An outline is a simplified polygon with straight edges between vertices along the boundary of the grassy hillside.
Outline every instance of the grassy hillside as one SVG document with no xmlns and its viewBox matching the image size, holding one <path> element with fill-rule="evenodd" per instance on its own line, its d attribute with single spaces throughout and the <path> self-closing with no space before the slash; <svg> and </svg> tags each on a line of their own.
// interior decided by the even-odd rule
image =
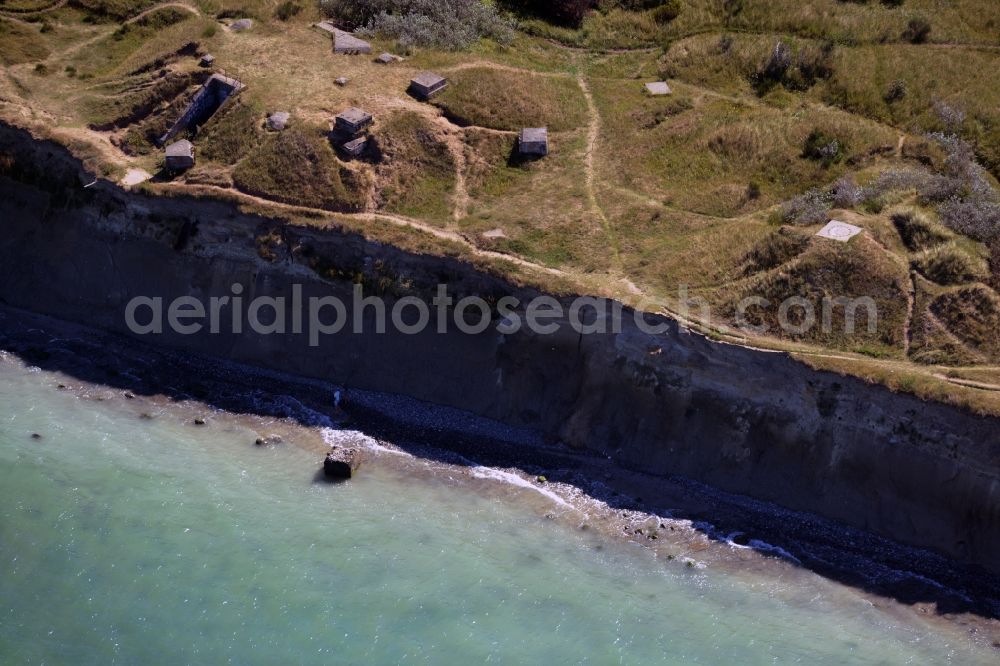
<svg viewBox="0 0 1000 666">
<path fill-rule="evenodd" d="M 35 29 L 7 20 L 0 19 L 0 62 L 4 65 L 11 65 L 42 60 L 49 55 L 49 51 L 41 41 Z"/>
<path fill-rule="evenodd" d="M 21 22 L 0 18 L 0 52 L 6 76 L 0 79 L 0 115 L 50 128 L 51 134 L 104 161 L 105 173 L 139 167 L 156 174 L 163 158 L 156 141 L 181 114 L 211 72 L 221 70 L 247 87 L 190 137 L 196 147 L 198 168 L 173 177 L 170 189 L 205 184 L 259 198 L 341 213 L 364 233 L 387 240 L 420 235 L 421 252 L 440 247 L 538 284 L 655 303 L 650 309 L 682 310 L 685 295 L 713 306 L 712 321 L 699 324 L 710 335 L 849 360 L 891 383 L 890 375 L 860 362 L 902 363 L 925 378 L 1000 364 L 1000 338 L 996 325 L 1000 263 L 1000 99 L 992 73 L 1000 68 L 1000 5 L 992 1 L 680 0 L 677 13 L 621 0 L 604 0 L 575 27 L 523 14 L 513 39 L 472 39 L 465 48 L 425 46 L 389 35 L 371 35 L 375 51 L 398 52 L 405 59 L 385 66 L 370 57 L 333 55 L 329 37 L 311 26 L 322 14 L 316 4 L 273 0 L 201 0 L 170 8 L 147 0 L 78 0 Z M 873 332 L 861 320 L 852 334 L 835 312 L 832 330 L 782 331 L 777 306 L 793 295 L 821 304 L 825 298 L 870 296 L 880 311 Z M 329 132 L 334 116 L 350 106 L 372 112 L 371 149 L 357 160 L 337 154 Z M 549 127 L 550 155 L 527 161 L 517 156 L 517 131 L 528 126 Z M 449 88 L 428 103 L 406 94 L 411 76 L 429 69 L 449 78 Z M 754 311 L 753 323 L 771 328 L 764 337 L 732 330 L 741 298 L 764 297 L 776 307 Z M 864 230 L 846 245 L 814 236 L 831 219 L 842 219 Z M 264 130 L 264 119 L 274 110 L 291 113 L 290 129 L 279 133 Z M 674 94 L 651 98 L 643 84 L 668 79 Z M 233 32 L 226 25 L 239 16 L 254 18 L 252 30 Z M 198 57 L 211 51 L 216 57 L 215 69 L 199 68 Z M 30 9 L 32 0 L 5 0 L 3 7 Z"/>
</svg>

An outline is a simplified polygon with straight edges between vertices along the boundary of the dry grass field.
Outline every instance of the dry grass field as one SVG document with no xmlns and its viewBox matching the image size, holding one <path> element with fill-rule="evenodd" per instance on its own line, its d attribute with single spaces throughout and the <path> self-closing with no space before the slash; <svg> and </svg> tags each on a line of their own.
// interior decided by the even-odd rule
<svg viewBox="0 0 1000 666">
<path fill-rule="evenodd" d="M 112 179 L 135 167 L 160 176 L 143 188 L 165 195 L 227 196 L 273 216 L 305 219 L 267 202 L 310 208 L 310 224 L 338 224 L 418 251 L 456 256 L 548 289 L 601 294 L 682 314 L 685 295 L 713 305 L 711 322 L 692 314 L 686 323 L 720 340 L 791 350 L 812 364 L 981 409 L 1000 404 L 1000 375 L 1000 304 L 996 263 L 986 244 L 948 227 L 928 184 L 955 177 L 955 159 L 929 132 L 957 133 L 985 169 L 979 180 L 995 190 L 1000 169 L 1000 98 L 993 72 L 1000 70 L 1000 4 L 986 0 L 906 0 L 902 3 L 774 0 L 682 0 L 678 17 L 662 22 L 653 12 L 597 11 L 574 30 L 525 17 L 509 45 L 483 40 L 459 51 L 412 47 L 374 36 L 374 51 L 400 53 L 404 60 L 384 66 L 369 56 L 334 55 L 329 36 L 311 26 L 322 17 L 318 5 L 304 2 L 282 19 L 279 0 L 78 0 L 65 4 L 39 0 L 1 0 L 0 5 L 0 118 L 62 140 Z M 881 314 L 874 331 L 795 334 L 776 327 L 777 311 L 757 310 L 752 323 L 771 326 L 764 337 L 732 330 L 738 300 L 753 295 L 777 302 L 793 294 L 810 298 L 871 296 Z M 165 175 L 157 139 L 177 119 L 212 71 L 197 65 L 205 52 L 216 56 L 215 69 L 247 85 L 200 128 L 186 134 L 196 145 L 198 166 L 187 174 Z M 329 132 L 333 116 L 352 106 L 374 114 L 369 151 L 354 160 L 340 153 Z M 527 126 L 548 126 L 552 152 L 541 161 L 516 158 L 517 131 Z M 427 69 L 448 77 L 449 89 L 428 103 L 406 94 L 411 77 Z M 843 244 L 814 236 L 834 216 L 863 228 L 863 234 Z M 266 131 L 263 120 L 277 110 L 291 113 L 289 130 Z M 651 98 L 643 84 L 668 79 L 674 93 Z M 231 31 L 227 24 L 244 16 L 255 21 L 248 31 Z M 776 74 L 772 65 L 776 48 L 788 59 Z M 929 32 L 915 33 L 915 20 L 927 21 Z M 947 196 L 969 197 L 968 186 Z"/>
</svg>

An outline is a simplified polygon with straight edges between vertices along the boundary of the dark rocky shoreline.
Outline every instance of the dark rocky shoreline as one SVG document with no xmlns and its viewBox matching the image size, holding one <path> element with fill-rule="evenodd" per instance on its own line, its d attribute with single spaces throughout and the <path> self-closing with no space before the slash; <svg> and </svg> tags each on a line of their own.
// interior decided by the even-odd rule
<svg viewBox="0 0 1000 666">
<path fill-rule="evenodd" d="M 448 407 L 440 407 L 401 396 L 361 390 L 345 390 L 326 383 L 243 366 L 206 357 L 164 350 L 125 338 L 0 305 L 0 348 L 37 367 L 140 396 L 161 396 L 172 401 L 197 401 L 228 412 L 288 419 L 307 427 L 350 427 L 419 458 L 451 465 L 517 469 L 529 477 L 543 477 L 550 483 L 568 485 L 622 513 L 624 525 L 643 524 L 648 516 L 667 516 L 688 521 L 713 543 L 745 545 L 878 597 L 910 605 L 970 627 L 972 631 L 1000 640 L 1000 579 L 980 569 L 954 562 L 931 552 L 907 547 L 829 520 L 717 490 L 683 477 L 662 477 L 620 467 L 597 455 L 568 448 L 532 429 L 509 426 Z M 625 537 L 643 543 L 649 536 L 627 527 Z M 334 407 L 333 397 L 336 390 L 342 390 L 340 409 Z"/>
</svg>

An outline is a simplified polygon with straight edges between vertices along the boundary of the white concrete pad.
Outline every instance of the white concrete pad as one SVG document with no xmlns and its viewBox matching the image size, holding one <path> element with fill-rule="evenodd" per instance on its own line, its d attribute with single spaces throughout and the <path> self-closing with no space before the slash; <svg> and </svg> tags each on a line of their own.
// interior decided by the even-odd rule
<svg viewBox="0 0 1000 666">
<path fill-rule="evenodd" d="M 135 168 L 131 168 L 127 170 L 125 175 L 120 182 L 121 185 L 126 186 L 132 186 L 146 181 L 152 178 L 152 175 L 142 169 Z"/>
<path fill-rule="evenodd" d="M 817 233 L 817 236 L 841 242 L 847 242 L 854 237 L 862 233 L 863 229 L 854 225 L 832 219 L 822 230 Z"/>
<path fill-rule="evenodd" d="M 656 96 L 669 95 L 673 92 L 666 82 L 652 82 L 645 85 L 647 92 L 651 95 Z"/>
</svg>

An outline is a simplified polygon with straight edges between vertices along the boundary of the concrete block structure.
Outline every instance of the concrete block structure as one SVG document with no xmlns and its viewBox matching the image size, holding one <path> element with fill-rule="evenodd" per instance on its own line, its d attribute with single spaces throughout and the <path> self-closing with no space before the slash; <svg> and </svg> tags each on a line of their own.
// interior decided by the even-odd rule
<svg viewBox="0 0 1000 666">
<path fill-rule="evenodd" d="M 372 115 L 360 109 L 351 107 L 335 117 L 334 129 L 338 132 L 352 136 L 359 134 L 370 126 L 374 120 Z"/>
<path fill-rule="evenodd" d="M 409 92 L 419 99 L 424 100 L 428 100 L 445 89 L 448 84 L 447 79 L 437 74 L 430 72 L 421 72 L 410 81 Z"/>
<path fill-rule="evenodd" d="M 536 157 L 547 156 L 549 149 L 547 128 L 526 128 L 521 131 L 519 138 L 518 151 L 520 155 L 530 157 Z"/>
<path fill-rule="evenodd" d="M 195 163 L 194 150 L 193 144 L 187 140 L 180 140 L 167 146 L 165 150 L 165 164 L 167 169 L 171 171 L 182 171 L 193 167 Z"/>
</svg>

